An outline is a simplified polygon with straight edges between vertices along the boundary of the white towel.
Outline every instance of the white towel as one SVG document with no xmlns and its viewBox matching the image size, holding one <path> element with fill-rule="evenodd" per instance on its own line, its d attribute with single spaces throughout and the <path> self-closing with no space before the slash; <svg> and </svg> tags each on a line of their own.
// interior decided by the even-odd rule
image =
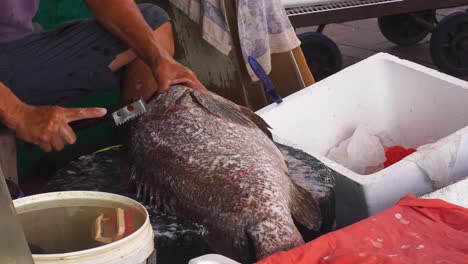
<svg viewBox="0 0 468 264">
<path fill-rule="evenodd" d="M 247 56 L 251 56 L 257 59 L 267 73 L 271 72 L 271 54 L 286 52 L 298 47 L 301 43 L 298 39 L 280 0 L 238 0 L 238 27 L 242 53 L 248 72 L 254 81 L 258 80 L 248 64 Z M 227 22 L 223 0 L 170 0 L 170 2 L 186 14 L 194 21 L 202 26 L 203 38 L 222 53 L 228 55 L 232 48 L 232 41 L 229 27 Z"/>
</svg>

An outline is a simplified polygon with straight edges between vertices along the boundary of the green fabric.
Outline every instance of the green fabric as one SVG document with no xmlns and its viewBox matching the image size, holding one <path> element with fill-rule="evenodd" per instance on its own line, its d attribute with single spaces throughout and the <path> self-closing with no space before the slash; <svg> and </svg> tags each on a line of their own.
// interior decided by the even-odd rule
<svg viewBox="0 0 468 264">
<path fill-rule="evenodd" d="M 91 17 L 92 15 L 87 8 L 83 1 L 77 0 L 41 0 L 38 12 L 33 20 L 34 22 L 38 22 L 43 28 L 47 30 L 55 28 L 58 25 L 67 21 L 76 19 L 85 18 Z"/>
<path fill-rule="evenodd" d="M 45 30 L 50 30 L 67 21 L 76 19 L 87 18 L 91 16 L 91 14 L 83 2 L 78 0 L 41 0 L 38 12 L 33 20 L 39 23 Z M 99 147 L 117 145 L 115 125 L 110 122 L 108 123 L 77 132 L 77 142 L 72 146 L 67 146 L 64 153 L 68 153 L 80 150 L 85 147 L 94 146 Z M 18 174 L 20 183 L 38 177 L 37 173 L 41 167 L 41 160 L 55 155 L 42 152 L 38 147 L 33 147 L 17 139 Z M 113 107 L 118 104 L 119 94 L 116 92 L 93 92 L 72 106 L 75 107 L 93 107 L 97 106 L 104 107 Z"/>
<path fill-rule="evenodd" d="M 68 146 L 64 149 L 64 153 L 77 152 L 83 149 L 88 149 L 91 147 L 96 146 L 95 151 L 104 146 L 112 146 L 118 144 L 117 133 L 115 125 L 111 122 L 107 122 L 91 128 L 83 130 L 77 132 L 77 141 L 74 145 Z M 42 151 L 37 147 L 26 144 L 20 140 L 17 140 L 18 175 L 20 183 L 30 179 L 38 178 L 37 172 L 41 170 L 41 160 L 53 157 L 54 153 L 50 154 Z M 92 107 L 96 106 L 105 107 L 113 107 L 117 105 L 119 96 L 117 93 L 101 92 L 93 92 L 78 102 L 72 107 Z"/>
</svg>

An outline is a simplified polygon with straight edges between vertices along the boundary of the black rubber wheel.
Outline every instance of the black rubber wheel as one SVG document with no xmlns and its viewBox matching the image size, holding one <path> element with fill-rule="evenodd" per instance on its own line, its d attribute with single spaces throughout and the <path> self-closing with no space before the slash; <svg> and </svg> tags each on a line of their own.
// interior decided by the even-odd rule
<svg viewBox="0 0 468 264">
<path fill-rule="evenodd" d="M 337 45 L 331 39 L 324 35 L 320 33 L 316 32 L 308 32 L 298 36 L 302 43 L 301 47 L 305 57 L 308 65 L 316 81 L 319 81 L 341 70 L 342 68 L 342 60 L 341 53 Z"/>
<path fill-rule="evenodd" d="M 445 17 L 438 25 L 434 31 L 431 39 L 430 48 L 432 58 L 434 63 L 442 72 L 459 77 L 464 76 L 468 76 L 468 13 L 464 12 L 457 12 Z"/>
<path fill-rule="evenodd" d="M 417 22 L 413 16 L 416 16 L 433 25 L 436 23 L 436 13 L 435 9 L 430 11 L 427 11 L 410 14 L 402 14 L 382 17 L 378 18 L 378 25 L 381 32 L 389 41 L 400 46 L 410 46 L 418 43 L 422 40 L 427 37 L 430 32 L 430 30 Z"/>
</svg>

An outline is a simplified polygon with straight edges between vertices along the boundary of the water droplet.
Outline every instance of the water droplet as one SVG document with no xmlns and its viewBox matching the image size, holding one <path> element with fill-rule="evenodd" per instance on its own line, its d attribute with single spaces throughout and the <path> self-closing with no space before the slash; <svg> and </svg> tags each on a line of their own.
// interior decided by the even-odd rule
<svg viewBox="0 0 468 264">
<path fill-rule="evenodd" d="M 152 189 L 150 192 L 150 198 L 149 203 L 152 207 L 153 204 L 154 198 L 154 193 Z"/>
<path fill-rule="evenodd" d="M 417 246 L 416 249 L 417 250 L 423 249 L 425 246 L 422 244 L 421 244 Z"/>
<path fill-rule="evenodd" d="M 397 219 L 401 219 L 402 217 L 402 215 L 398 213 L 396 214 L 395 215 L 396 220 Z"/>
<path fill-rule="evenodd" d="M 405 245 L 401 245 L 401 249 L 406 249 L 410 248 L 410 245 L 404 244 Z"/>
<path fill-rule="evenodd" d="M 383 245 L 380 243 L 376 241 L 371 241 L 374 247 L 379 248 L 383 248 Z"/>
<path fill-rule="evenodd" d="M 383 248 L 383 247 L 382 243 L 378 242 L 379 241 L 374 241 L 374 240 L 368 237 L 367 237 L 363 240 L 366 241 L 370 241 L 373 246 L 377 248 Z"/>
<path fill-rule="evenodd" d="M 142 200 L 145 201 L 147 201 L 148 192 L 149 188 L 149 185 L 148 184 L 144 184 L 143 196 Z"/>
<path fill-rule="evenodd" d="M 156 211 L 159 207 L 160 206 L 160 202 L 159 195 L 155 195 L 154 198 L 154 208 Z"/>
<path fill-rule="evenodd" d="M 411 222 L 405 219 L 400 219 L 400 223 L 406 225 L 407 225 Z"/>
<path fill-rule="evenodd" d="M 130 177 L 130 179 L 132 182 L 136 180 L 136 171 L 135 167 L 132 167 Z"/>
<path fill-rule="evenodd" d="M 138 182 L 137 191 L 137 199 L 140 199 L 141 195 L 141 192 L 143 188 L 143 184 L 140 182 L 139 184 Z"/>
<path fill-rule="evenodd" d="M 421 238 L 420 235 L 415 232 L 409 232 L 408 234 L 411 236 L 415 237 L 416 239 L 420 239 Z"/>
</svg>

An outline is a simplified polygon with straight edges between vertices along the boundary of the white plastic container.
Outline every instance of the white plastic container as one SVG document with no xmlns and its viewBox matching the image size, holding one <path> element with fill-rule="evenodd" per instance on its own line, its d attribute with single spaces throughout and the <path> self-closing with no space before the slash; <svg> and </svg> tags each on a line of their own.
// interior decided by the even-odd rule
<svg viewBox="0 0 468 264">
<path fill-rule="evenodd" d="M 188 264 L 241 264 L 237 262 L 221 255 L 215 254 L 209 254 L 207 255 L 201 256 L 194 259 L 190 260 Z"/>
<path fill-rule="evenodd" d="M 33 254 L 33 258 L 36 264 L 132 264 L 147 263 L 148 258 L 154 257 L 154 235 L 146 209 L 136 201 L 123 196 L 99 192 L 76 191 L 61 192 L 41 194 L 15 200 L 14 204 L 19 218 L 23 225 L 23 229 L 29 243 L 47 252 L 43 254 Z M 96 216 L 102 211 L 106 211 L 105 215 L 109 214 L 115 208 L 125 209 L 132 216 L 133 230 L 128 236 L 106 245 L 96 243 L 91 239 Z M 68 248 L 78 248 L 86 247 L 80 251 L 55 253 Z M 49 252 L 54 252 L 53 254 L 46 254 Z"/>
<path fill-rule="evenodd" d="M 371 175 L 359 175 L 325 157 L 330 149 L 351 136 L 354 130 L 360 125 L 368 126 L 378 132 L 384 132 L 390 136 L 396 144 L 408 147 L 416 147 L 448 137 L 447 142 L 431 148 L 435 153 L 447 158 L 444 151 L 448 149 L 453 151 L 450 163 L 436 168 L 447 170 L 447 183 L 459 180 L 468 174 L 468 163 L 462 161 L 468 159 L 468 127 L 468 83 L 414 63 L 402 60 L 390 55 L 380 53 L 360 62 L 326 79 L 288 97 L 280 105 L 274 104 L 268 106 L 258 112 L 273 128 L 272 132 L 278 141 L 297 147 L 314 156 L 338 173 L 336 180 L 336 195 L 337 225 L 341 227 L 355 222 L 392 206 L 402 197 L 410 192 L 418 196 L 431 192 L 435 188 L 427 173 L 416 164 L 422 159 L 422 153 L 415 153 L 390 167 Z"/>
<path fill-rule="evenodd" d="M 453 204 L 468 208 L 468 177 L 465 179 L 450 185 L 446 187 L 425 195 L 420 198 L 428 199 L 440 199 Z"/>
</svg>

